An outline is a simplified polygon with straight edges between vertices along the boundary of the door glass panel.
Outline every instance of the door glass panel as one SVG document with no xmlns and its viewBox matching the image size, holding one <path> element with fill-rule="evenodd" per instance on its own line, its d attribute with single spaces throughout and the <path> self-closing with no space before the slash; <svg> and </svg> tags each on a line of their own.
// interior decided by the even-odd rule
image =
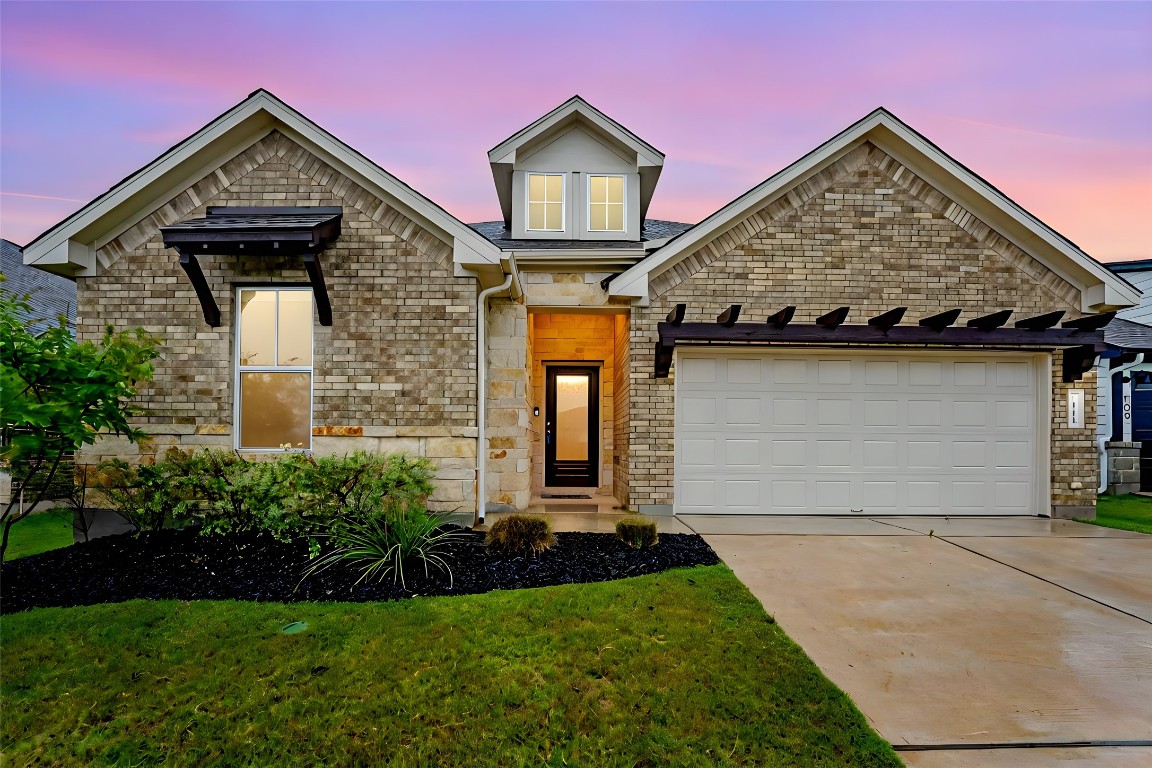
<svg viewBox="0 0 1152 768">
<path fill-rule="evenodd" d="M 275 365 L 275 350 L 276 292 L 268 290 L 241 290 L 240 295 L 240 347 L 239 354 L 241 366 Z"/>
<path fill-rule="evenodd" d="M 310 366 L 312 362 L 312 291 L 294 290 L 280 291 L 279 299 L 278 365 L 299 367 Z"/>
<path fill-rule="evenodd" d="M 311 374 L 307 372 L 242 372 L 241 380 L 240 448 L 278 448 L 288 443 L 294 448 L 309 449 L 311 433 L 310 413 L 311 403 Z"/>
<path fill-rule="evenodd" d="M 556 377 L 556 459 L 560 461 L 587 461 L 589 457 L 589 436 L 588 432 L 589 408 L 588 398 L 589 390 L 589 377 L 585 375 L 558 375 Z"/>
</svg>

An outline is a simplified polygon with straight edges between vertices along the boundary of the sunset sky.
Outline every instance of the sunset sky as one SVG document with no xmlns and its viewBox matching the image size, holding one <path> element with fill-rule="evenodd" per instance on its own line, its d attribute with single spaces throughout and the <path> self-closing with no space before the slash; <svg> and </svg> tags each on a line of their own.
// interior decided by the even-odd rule
<svg viewBox="0 0 1152 768">
<path fill-rule="evenodd" d="M 1152 257 L 1152 3 L 832 3 L 543 3 L 227 2 L 77 3 L 0 2 L 0 236 L 24 244 L 260 87 L 266 88 L 464 221 L 496 220 L 500 214 L 485 153 L 504 138 L 577 93 L 668 155 L 649 216 L 696 223 L 878 106 L 882 105 L 1102 262 Z"/>
</svg>

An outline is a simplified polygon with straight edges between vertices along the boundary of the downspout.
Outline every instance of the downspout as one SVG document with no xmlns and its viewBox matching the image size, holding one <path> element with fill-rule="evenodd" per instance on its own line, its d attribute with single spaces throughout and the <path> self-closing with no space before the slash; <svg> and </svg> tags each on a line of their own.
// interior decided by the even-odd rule
<svg viewBox="0 0 1152 768">
<path fill-rule="evenodd" d="M 501 284 L 481 291 L 477 301 L 478 328 L 477 333 L 477 440 L 476 472 L 477 480 L 475 522 L 484 523 L 486 501 L 486 460 L 488 455 L 486 432 L 486 400 L 487 396 L 486 353 L 487 300 L 491 295 L 509 289 L 515 284 L 515 292 L 522 294 L 522 290 L 514 255 L 509 258 L 510 272 Z"/>
<path fill-rule="evenodd" d="M 1110 439 L 1109 435 L 1097 438 L 1097 447 L 1100 459 L 1100 479 L 1099 486 L 1097 491 L 1098 495 L 1106 493 L 1108 485 L 1108 468 L 1106 444 Z M 1114 403 L 1112 403 L 1112 377 L 1116 375 L 1127 371 L 1142 363 L 1144 359 L 1144 353 L 1138 353 L 1134 361 L 1109 371 L 1107 389 L 1109 396 L 1109 427 L 1114 431 L 1115 427 L 1112 423 L 1112 414 L 1114 410 Z"/>
</svg>

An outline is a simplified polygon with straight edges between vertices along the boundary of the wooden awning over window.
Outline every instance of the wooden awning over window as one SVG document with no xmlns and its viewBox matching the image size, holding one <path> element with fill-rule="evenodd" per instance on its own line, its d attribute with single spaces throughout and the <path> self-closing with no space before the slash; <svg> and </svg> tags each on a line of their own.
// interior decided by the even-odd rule
<svg viewBox="0 0 1152 768">
<path fill-rule="evenodd" d="M 792 324 L 796 306 L 787 307 L 769 317 L 765 323 L 738 323 L 742 305 L 732 305 L 712 322 L 684 322 L 688 306 L 679 303 L 658 326 L 659 338 L 656 347 L 654 376 L 658 378 L 668 377 L 676 345 L 816 346 L 821 347 L 855 346 L 943 348 L 1065 349 L 1063 381 L 1077 381 L 1090 368 L 1096 355 L 1105 349 L 1103 328 L 1113 319 L 1115 312 L 1093 315 L 1061 323 L 1063 310 L 1018 320 L 1007 328 L 1013 310 L 1002 310 L 968 320 L 963 326 L 953 327 L 962 313 L 962 309 L 954 309 L 920 319 L 914 324 L 900 325 L 908 308 L 898 307 L 871 318 L 863 325 L 845 324 L 851 307 L 841 307 L 824 314 L 811 324 Z"/>
<path fill-rule="evenodd" d="M 197 260 L 202 255 L 272 256 L 301 257 L 314 292 L 320 325 L 330 326 L 332 322 L 331 305 L 318 256 L 340 236 L 342 207 L 209 207 L 204 217 L 161 228 L 165 245 L 178 251 L 181 265 L 195 289 L 208 325 L 215 327 L 220 326 L 220 312 Z"/>
</svg>

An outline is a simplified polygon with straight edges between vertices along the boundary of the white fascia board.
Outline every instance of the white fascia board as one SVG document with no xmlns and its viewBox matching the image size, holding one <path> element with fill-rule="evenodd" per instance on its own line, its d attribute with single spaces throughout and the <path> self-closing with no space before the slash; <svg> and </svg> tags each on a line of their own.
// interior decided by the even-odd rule
<svg viewBox="0 0 1152 768">
<path fill-rule="evenodd" d="M 39 236 L 25 248 L 25 263 L 35 265 L 64 243 L 100 221 L 147 187 L 158 182 L 165 173 L 191 159 L 205 147 L 220 139 L 258 111 L 261 95 L 243 101 L 197 132 L 124 180 L 108 191 Z"/>
<path fill-rule="evenodd" d="M 453 245 L 460 241 L 474 254 L 480 255 L 487 263 L 498 263 L 500 253 L 488 240 L 424 196 L 336 138 L 331 134 L 277 100 L 269 99 L 268 109 L 278 120 L 297 131 L 331 157 L 338 158 L 343 164 L 402 204 L 420 220 L 433 225 L 441 232 L 454 239 Z"/>
<path fill-rule="evenodd" d="M 196 181 L 181 174 L 177 184 L 163 181 L 211 147 L 230 143 L 229 138 L 246 147 L 276 127 L 314 150 L 327 161 L 334 161 L 406 208 L 405 212 L 451 241 L 462 240 L 490 262 L 498 262 L 498 250 L 482 236 L 269 93 L 261 89 L 173 148 L 34 240 L 25 250 L 26 263 L 35 265 L 66 241 L 76 238 L 97 249 L 137 221 L 146 205 L 133 205 L 133 199 L 145 194 L 149 205 L 155 195 L 146 195 L 149 189 L 158 185 L 158 196 L 166 199 Z M 98 234 L 88 230 L 110 217 L 115 217 Z M 132 211 L 118 211 L 127 205 Z M 83 272 L 93 275 L 90 267 Z"/>
<path fill-rule="evenodd" d="M 488 155 L 490 163 L 514 163 L 516 149 L 542 135 L 576 113 L 636 154 L 639 166 L 663 166 L 664 155 L 656 149 L 577 96 L 532 123 L 489 151 Z"/>
<path fill-rule="evenodd" d="M 894 117 L 884 114 L 880 123 L 932 163 L 944 169 L 978 195 L 981 200 L 1026 229 L 1029 236 L 1014 239 L 1015 243 L 1073 284 L 1088 288 L 1096 279 L 1108 286 L 1111 297 L 1123 301 L 1139 302 L 1139 293 L 1100 263 L 1061 236 L 1054 230 L 990 184 L 960 164 L 923 137 Z M 1062 255 L 1083 273 L 1077 280 L 1070 272 L 1039 253 L 1041 245 Z M 884 148 L 882 141 L 877 144 Z"/>
<path fill-rule="evenodd" d="M 630 275 L 632 269 L 613 279 L 610 283 L 608 292 L 610 296 L 616 296 L 647 300 L 649 295 L 648 286 L 648 275 L 645 271 Z"/>
<path fill-rule="evenodd" d="M 1126 306 L 1138 303 L 1140 293 L 1002 193 L 950 157 L 885 110 L 878 109 L 810 153 L 727 205 L 679 237 L 666 249 L 659 250 L 614 281 L 610 291 L 614 296 L 617 283 L 623 286 L 638 274 L 659 274 L 711 238 L 765 205 L 834 158 L 866 140 L 872 140 L 902 163 L 909 158 L 882 138 L 883 129 L 925 160 L 944 171 L 948 179 L 926 178 L 948 195 L 957 180 L 981 201 L 1024 229 L 1028 234 L 1012 238 L 1013 242 L 1084 293 L 1099 282 L 1108 288 L 1100 292 L 1101 301 L 1089 301 L 1086 294 L 1082 303 L 1084 312 L 1091 306 Z M 920 176 L 924 171 L 910 161 L 909 169 Z M 972 205 L 972 195 L 964 195 L 961 204 Z M 1062 257 L 1066 264 L 1061 264 L 1052 255 Z"/>
<path fill-rule="evenodd" d="M 676 238 L 670 245 L 655 251 L 646 259 L 614 280 L 610 288 L 610 295 L 633 295 L 628 293 L 616 293 L 618 284 L 621 291 L 642 273 L 645 278 L 645 292 L 647 288 L 647 276 L 652 273 L 659 274 L 665 265 L 671 266 L 681 257 L 689 254 L 717 233 L 723 231 L 765 205 L 776 195 L 786 191 L 829 159 L 858 141 L 858 137 L 843 134 L 836 138 L 774 175 L 728 204 Z"/>
<path fill-rule="evenodd" d="M 86 244 L 73 240 L 66 240 L 38 257 L 28 255 L 27 251 L 23 255 L 23 264 L 33 266 L 51 273 L 71 277 L 94 268 L 95 264 L 95 255 L 93 250 Z"/>
</svg>

